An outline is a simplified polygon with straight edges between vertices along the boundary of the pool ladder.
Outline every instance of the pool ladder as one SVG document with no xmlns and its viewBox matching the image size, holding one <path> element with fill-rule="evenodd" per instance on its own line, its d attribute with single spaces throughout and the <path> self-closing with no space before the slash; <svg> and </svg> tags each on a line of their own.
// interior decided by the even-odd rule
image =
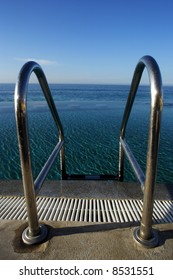
<svg viewBox="0 0 173 280">
<path fill-rule="evenodd" d="M 58 154 L 60 155 L 60 162 L 61 176 L 62 180 L 67 179 L 99 179 L 103 180 L 108 179 L 115 179 L 123 181 L 124 165 L 124 154 L 126 154 L 134 172 L 141 185 L 142 190 L 144 194 L 143 205 L 142 219 L 140 227 L 136 228 L 134 232 L 134 239 L 140 244 L 146 247 L 155 247 L 158 243 L 158 234 L 152 227 L 152 222 L 153 204 L 154 200 L 153 196 L 156 177 L 158 152 L 160 133 L 161 114 L 163 102 L 162 91 L 162 84 L 160 70 L 155 60 L 150 56 L 144 56 L 139 61 L 136 67 L 132 81 L 130 90 L 120 130 L 119 153 L 119 164 L 118 175 L 71 175 L 66 173 L 65 159 L 64 134 L 62 125 L 58 114 L 44 73 L 40 65 L 32 61 L 25 64 L 22 68 L 19 74 L 15 89 L 15 110 L 20 157 L 23 183 L 28 219 L 28 226 L 24 231 L 22 237 L 24 242 L 28 244 L 34 244 L 42 242 L 47 237 L 47 226 L 38 223 L 37 210 L 35 196 L 39 191 L 45 180 Z M 34 181 L 32 172 L 30 152 L 30 146 L 27 119 L 27 88 L 32 71 L 37 77 L 59 132 L 59 140 L 35 181 Z M 145 176 L 125 139 L 125 133 L 127 124 L 143 71 L 146 66 L 150 81 L 151 100 L 150 123 L 149 128 L 147 157 L 146 168 Z"/>
</svg>

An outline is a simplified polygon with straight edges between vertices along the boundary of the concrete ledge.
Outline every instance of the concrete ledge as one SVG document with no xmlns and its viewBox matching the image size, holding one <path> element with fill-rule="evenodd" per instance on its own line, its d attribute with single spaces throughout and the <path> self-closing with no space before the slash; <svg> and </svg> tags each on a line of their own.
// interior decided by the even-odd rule
<svg viewBox="0 0 173 280">
<path fill-rule="evenodd" d="M 39 195 L 58 197 L 85 198 L 111 199 L 143 199 L 143 194 L 140 187 L 139 183 L 133 183 L 113 181 L 80 181 L 76 180 L 72 181 L 52 181 L 45 181 L 45 182 L 42 188 L 39 193 Z M 0 195 L 23 195 L 23 190 L 22 181 L 18 180 L 0 180 Z M 169 200 L 173 200 L 173 185 L 162 184 L 158 184 L 155 188 L 155 199 Z"/>
</svg>

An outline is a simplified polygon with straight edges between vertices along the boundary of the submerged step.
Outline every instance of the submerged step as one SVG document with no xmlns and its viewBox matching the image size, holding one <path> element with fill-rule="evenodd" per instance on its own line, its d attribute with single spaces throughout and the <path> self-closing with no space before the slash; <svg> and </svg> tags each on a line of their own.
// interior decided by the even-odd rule
<svg viewBox="0 0 173 280">
<path fill-rule="evenodd" d="M 48 221 L 70 221 L 93 222 L 119 223 L 132 222 L 140 222 L 142 215 L 143 201 L 135 199 L 85 199 L 77 198 L 55 197 L 49 197 L 41 196 L 36 198 L 37 207 L 39 220 Z M 22 196 L 0 196 L 0 219 L 21 220 L 27 219 L 27 213 L 25 203 L 25 198 Z M 155 223 L 173 223 L 173 200 L 157 200 L 154 202 L 153 221 Z"/>
<path fill-rule="evenodd" d="M 66 179 L 69 180 L 118 180 L 118 175 L 108 174 L 87 174 L 89 175 L 85 174 L 67 174 L 66 177 L 67 175 Z"/>
</svg>

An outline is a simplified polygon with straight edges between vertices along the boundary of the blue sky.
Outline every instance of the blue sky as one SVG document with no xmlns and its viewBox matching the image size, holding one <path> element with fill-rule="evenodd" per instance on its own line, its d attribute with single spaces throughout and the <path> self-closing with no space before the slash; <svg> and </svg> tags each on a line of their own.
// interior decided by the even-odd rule
<svg viewBox="0 0 173 280">
<path fill-rule="evenodd" d="M 148 54 L 154 57 L 158 63 L 162 74 L 163 84 L 173 84 L 173 0 L 167 0 L 72 0 L 6 0 L 0 2 L 0 83 L 12 82 L 16 82 L 19 70 L 27 60 L 35 60 L 41 65 L 50 83 L 81 83 L 116 84 L 130 84 L 135 67 L 139 59 L 144 55 Z M 141 81 L 144 83 L 148 82 L 147 72 Z"/>
</svg>

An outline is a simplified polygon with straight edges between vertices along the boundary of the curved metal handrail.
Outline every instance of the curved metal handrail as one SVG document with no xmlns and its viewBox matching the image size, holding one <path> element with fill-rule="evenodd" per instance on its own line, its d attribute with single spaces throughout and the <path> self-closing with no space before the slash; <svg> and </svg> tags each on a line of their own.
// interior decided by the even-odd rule
<svg viewBox="0 0 173 280">
<path fill-rule="evenodd" d="M 162 85 L 162 81 L 160 71 L 158 65 L 154 59 L 150 56 L 143 56 L 139 61 L 134 72 L 128 99 L 127 101 L 120 131 L 119 163 L 119 179 L 123 181 L 124 157 L 124 152 L 125 152 L 139 181 L 140 181 L 142 189 L 144 192 L 143 211 L 142 215 L 142 219 L 140 229 L 135 230 L 135 239 L 143 245 L 148 247 L 155 246 L 158 241 L 152 229 L 153 196 L 155 183 L 156 179 L 157 165 L 158 151 L 160 135 L 161 114 L 163 103 Z M 128 145 L 125 140 L 125 136 L 126 128 L 133 104 L 136 94 L 142 75 L 143 71 L 145 67 L 147 68 L 150 81 L 151 101 L 150 121 L 148 141 L 148 147 L 146 167 L 146 174 L 144 174 L 132 153 Z"/>
<path fill-rule="evenodd" d="M 42 185 L 55 159 L 60 151 L 60 161 L 62 178 L 66 177 L 65 163 L 64 142 L 64 137 L 63 128 L 56 109 L 46 78 L 42 69 L 36 62 L 30 61 L 25 64 L 22 68 L 19 74 L 17 83 L 16 83 L 14 100 L 15 102 L 15 110 L 17 129 L 22 173 L 23 184 L 26 203 L 28 218 L 28 222 L 29 226 L 24 233 L 23 236 L 25 243 L 31 244 L 40 242 L 45 236 L 47 232 L 46 228 L 43 225 L 39 226 L 38 221 L 36 205 L 35 196 L 35 192 L 38 192 Z M 28 133 L 27 112 L 27 89 L 30 77 L 33 71 L 37 77 L 51 112 L 56 125 L 59 131 L 59 141 L 39 174 L 34 183 L 33 178 L 31 165 L 30 150 L 30 146 Z"/>
<path fill-rule="evenodd" d="M 47 174 L 57 154 L 60 152 L 61 162 L 62 178 L 66 178 L 64 148 L 64 136 L 62 126 L 54 103 L 44 74 L 40 66 L 34 62 L 29 62 L 24 65 L 19 74 L 18 82 L 17 82 L 15 90 L 15 108 L 20 154 L 23 181 L 28 217 L 28 227 L 23 233 L 23 241 L 28 244 L 34 244 L 42 241 L 47 236 L 47 228 L 43 225 L 39 225 L 38 221 L 35 197 L 35 193 L 40 187 L 44 181 Z M 123 181 L 124 151 L 128 157 L 133 168 L 144 190 L 144 197 L 142 219 L 140 228 L 137 228 L 134 233 L 134 237 L 137 242 L 145 246 L 150 247 L 155 246 L 158 241 L 157 236 L 152 228 L 153 197 L 156 175 L 158 151 L 160 131 L 161 115 L 163 102 L 162 97 L 162 82 L 159 68 L 155 60 L 149 56 L 144 56 L 138 63 L 135 70 L 126 107 L 123 118 L 120 134 L 119 165 L 119 179 Z M 30 154 L 30 149 L 27 125 L 27 104 L 26 100 L 27 94 L 27 87 L 32 71 L 36 74 L 56 124 L 59 130 L 59 141 L 45 165 L 35 181 L 33 183 Z M 145 67 L 147 68 L 150 80 L 151 98 L 151 105 L 150 122 L 147 159 L 146 176 L 143 173 L 125 140 L 125 134 L 126 128 L 134 100 L 143 71 Z"/>
</svg>

